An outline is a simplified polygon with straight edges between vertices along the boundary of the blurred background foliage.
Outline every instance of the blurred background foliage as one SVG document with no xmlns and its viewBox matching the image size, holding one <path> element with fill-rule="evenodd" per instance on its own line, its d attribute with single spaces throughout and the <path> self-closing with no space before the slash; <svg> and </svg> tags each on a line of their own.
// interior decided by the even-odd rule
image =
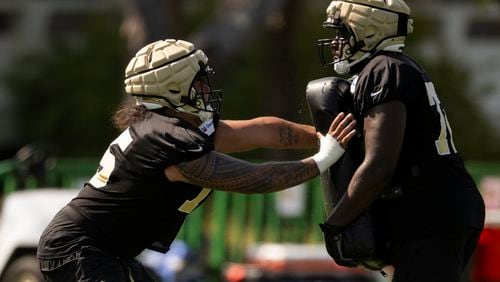
<svg viewBox="0 0 500 282">
<path fill-rule="evenodd" d="M 18 59 L 15 65 L 20 67 L 13 68 L 6 76 L 5 80 L 14 97 L 23 139 L 25 143 L 40 142 L 49 150 L 60 156 L 71 157 L 93 156 L 102 150 L 117 133 L 111 126 L 111 114 L 122 98 L 123 61 L 125 56 L 124 43 L 117 30 L 120 24 L 120 18 L 115 14 L 92 14 L 82 21 L 82 39 L 79 44 L 56 37 L 52 40 L 50 48 L 46 52 L 25 54 Z"/>
<path fill-rule="evenodd" d="M 440 99 L 445 107 L 447 116 L 453 130 L 454 142 L 458 150 L 465 160 L 484 161 L 497 161 L 500 157 L 499 136 L 493 124 L 495 121 L 488 118 L 479 104 L 480 98 L 491 94 L 493 89 L 474 87 L 472 80 L 472 75 L 469 71 L 470 67 L 459 60 L 450 56 L 446 48 L 439 50 L 439 54 L 432 58 L 426 57 L 424 52 L 419 51 L 419 42 L 430 36 L 436 36 L 436 30 L 437 24 L 434 19 L 427 17 L 423 14 L 413 15 L 415 32 L 407 38 L 407 53 L 416 59 L 423 67 L 432 79 Z M 481 139 L 481 145 L 478 147 L 478 139 Z M 485 1 L 478 1 L 483 5 Z"/>
<path fill-rule="evenodd" d="M 15 101 L 15 107 L 19 117 L 18 125 L 21 135 L 21 143 L 44 142 L 54 155 L 61 157 L 98 157 L 117 133 L 110 121 L 113 112 L 123 99 L 123 70 L 129 58 L 141 45 L 155 40 L 174 37 L 192 41 L 205 50 L 217 72 L 216 85 L 224 90 L 222 117 L 228 119 L 244 119 L 264 115 L 274 115 L 300 122 L 311 123 L 304 93 L 307 82 L 320 77 L 332 75 L 331 71 L 322 67 L 317 54 L 316 39 L 330 36 L 321 27 L 324 17 L 324 10 L 329 1 L 259 1 L 241 4 L 249 7 L 230 7 L 231 13 L 226 13 L 228 1 L 137 1 L 128 1 L 123 12 L 92 13 L 81 18 L 81 34 L 78 39 L 52 36 L 50 49 L 22 55 L 16 61 L 15 66 L 3 78 Z M 434 32 L 432 22 L 422 14 L 414 14 L 415 32 L 409 38 L 407 52 L 418 60 L 432 77 L 439 95 L 445 106 L 454 131 L 455 142 L 465 159 L 483 161 L 500 159 L 499 139 L 490 121 L 479 108 L 476 97 L 487 94 L 489 89 L 473 89 L 467 68 L 459 61 L 447 56 L 444 49 L 438 60 L 431 60 L 421 55 L 416 47 L 420 41 Z M 296 157 L 290 153 L 258 151 L 241 155 L 242 157 L 257 158 L 270 155 L 285 158 Z M 224 23 L 225 19 L 239 17 L 244 21 L 250 21 L 250 27 L 239 31 L 230 23 Z M 269 13 L 254 18 L 240 14 L 253 5 Z M 141 23 L 130 30 L 130 20 Z M 156 4 L 161 3 L 161 9 L 151 9 Z M 481 146 L 477 146 L 477 139 L 483 140 Z M 124 28 L 124 22 L 129 22 L 128 29 Z"/>
</svg>

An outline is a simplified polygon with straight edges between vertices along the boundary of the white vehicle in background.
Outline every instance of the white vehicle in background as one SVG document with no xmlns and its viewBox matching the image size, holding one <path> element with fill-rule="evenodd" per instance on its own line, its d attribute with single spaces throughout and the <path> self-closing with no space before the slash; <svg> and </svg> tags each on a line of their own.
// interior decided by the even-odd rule
<svg viewBox="0 0 500 282">
<path fill-rule="evenodd" d="M 5 197 L 0 207 L 0 282 L 39 282 L 43 281 L 36 256 L 36 251 L 40 235 L 54 215 L 78 193 L 78 189 L 66 189 L 45 188 L 33 190 L 25 190 L 14 192 Z"/>
<path fill-rule="evenodd" d="M 39 188 L 32 190 L 21 190 L 8 194 L 0 205 L 0 282 L 44 282 L 39 266 L 36 254 L 39 238 L 45 228 L 56 213 L 73 198 L 77 195 L 80 189 L 72 188 Z M 184 281 L 202 281 L 203 274 L 195 266 L 191 268 L 187 260 L 190 252 L 187 245 L 181 241 L 175 240 L 168 254 L 163 254 L 147 250 L 142 253 L 138 258 L 144 265 L 154 279 L 159 282 Z"/>
</svg>

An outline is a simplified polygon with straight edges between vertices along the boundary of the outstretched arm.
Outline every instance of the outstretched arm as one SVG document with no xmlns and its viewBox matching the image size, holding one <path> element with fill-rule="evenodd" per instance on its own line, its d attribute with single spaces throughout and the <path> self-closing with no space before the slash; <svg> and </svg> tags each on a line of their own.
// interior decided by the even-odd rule
<svg viewBox="0 0 500 282">
<path fill-rule="evenodd" d="M 313 156 L 299 161 L 283 162 L 270 162 L 258 164 L 254 164 L 233 158 L 215 151 L 212 151 L 198 159 L 168 167 L 164 172 L 170 181 L 181 181 L 212 189 L 245 193 L 264 193 L 282 190 L 304 182 L 318 175 L 334 163 L 341 155 L 344 147 L 354 135 L 355 122 L 350 114 L 346 117 L 342 114 L 335 119 L 327 136 L 321 137 L 320 151 Z"/>
<path fill-rule="evenodd" d="M 276 117 L 261 117 L 248 120 L 220 120 L 215 137 L 215 150 L 224 153 L 232 153 L 246 151 L 258 148 L 285 149 L 290 149 L 313 148 L 317 147 L 317 138 L 315 129 L 311 126 L 292 122 Z"/>
<path fill-rule="evenodd" d="M 270 162 L 258 164 L 254 164 L 244 161 L 213 151 L 196 160 L 179 164 L 175 166 L 170 167 L 171 172 L 168 178 L 172 181 L 180 181 L 187 182 L 202 187 L 219 190 L 244 193 L 262 193 L 278 191 L 291 187 L 308 180 L 318 175 L 319 170 L 315 162 L 310 158 L 301 161 L 285 162 Z"/>
</svg>

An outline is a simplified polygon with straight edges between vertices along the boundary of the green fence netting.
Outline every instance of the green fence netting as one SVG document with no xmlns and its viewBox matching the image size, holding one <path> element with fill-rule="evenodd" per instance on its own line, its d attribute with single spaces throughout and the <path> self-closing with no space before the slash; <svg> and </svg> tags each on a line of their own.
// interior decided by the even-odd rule
<svg viewBox="0 0 500 282">
<path fill-rule="evenodd" d="M 278 202 L 283 200 L 278 193 L 255 195 L 246 195 L 234 193 L 216 192 L 202 205 L 189 215 L 177 238 L 183 240 L 196 252 L 204 253 L 209 267 L 218 268 L 227 261 L 240 262 L 244 260 L 246 250 L 251 244 L 259 242 L 275 242 L 316 243 L 321 242 L 321 234 L 317 224 L 324 220 L 324 208 L 322 194 L 318 177 L 306 184 L 301 199 L 302 211 L 292 216 L 282 214 L 277 210 Z M 21 175 L 16 172 L 16 163 L 10 160 L 0 161 L 0 195 L 4 196 L 17 190 L 26 189 L 39 189 L 43 187 L 78 188 L 95 172 L 97 160 L 89 159 L 57 159 L 46 172 L 43 179 L 43 185 L 39 185 L 40 179 L 32 176 Z M 491 175 L 500 175 L 500 163 L 489 163 L 469 162 L 467 165 L 472 176 L 479 184 L 483 177 Z"/>
</svg>

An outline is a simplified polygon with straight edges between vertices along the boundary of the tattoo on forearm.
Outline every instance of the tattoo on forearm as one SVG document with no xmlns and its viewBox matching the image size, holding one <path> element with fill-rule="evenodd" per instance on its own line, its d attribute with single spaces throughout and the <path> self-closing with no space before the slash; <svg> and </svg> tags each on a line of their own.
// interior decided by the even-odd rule
<svg viewBox="0 0 500 282">
<path fill-rule="evenodd" d="M 279 137 L 280 143 L 284 144 L 286 148 L 294 145 L 298 143 L 299 142 L 299 138 L 298 134 L 295 134 L 293 129 L 292 129 L 288 127 L 280 127 L 279 130 Z"/>
<path fill-rule="evenodd" d="M 301 161 L 285 162 L 270 162 L 259 164 L 254 164 L 233 158 L 229 156 L 213 151 L 198 159 L 193 161 L 177 164 L 176 166 L 181 173 L 193 184 L 203 187 L 219 190 L 230 191 L 244 193 L 263 193 L 279 191 L 299 184 L 319 175 L 319 171 L 315 163 L 312 159 L 306 159 Z"/>
</svg>

